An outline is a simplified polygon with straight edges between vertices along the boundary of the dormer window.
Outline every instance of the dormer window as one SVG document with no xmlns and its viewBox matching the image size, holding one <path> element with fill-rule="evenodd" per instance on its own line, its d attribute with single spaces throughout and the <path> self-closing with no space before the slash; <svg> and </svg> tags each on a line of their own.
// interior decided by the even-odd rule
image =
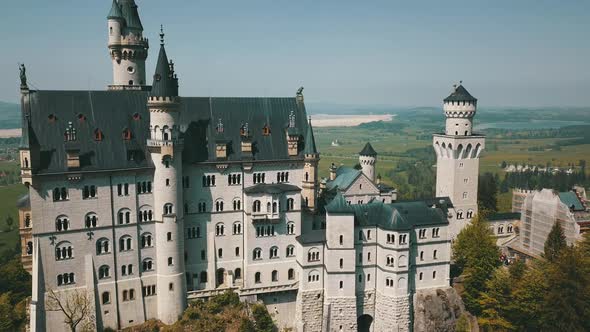
<svg viewBox="0 0 590 332">
<path fill-rule="evenodd" d="M 53 114 L 49 114 L 48 117 L 48 121 L 52 123 L 56 121 L 57 117 Z"/>
<path fill-rule="evenodd" d="M 133 120 L 138 121 L 142 118 L 141 117 L 140 114 L 136 112 L 137 113 L 134 113 L 132 117 L 133 117 Z"/>
<path fill-rule="evenodd" d="M 271 132 L 270 128 L 266 123 L 262 130 L 262 132 L 263 136 L 269 136 Z"/>
<path fill-rule="evenodd" d="M 249 136 L 249 134 L 248 123 L 243 124 L 240 128 L 240 135 L 243 136 Z"/>
<path fill-rule="evenodd" d="M 76 139 L 76 130 L 73 126 L 72 122 L 69 122 L 65 132 L 64 135 L 64 139 L 66 142 L 69 141 L 75 141 Z"/>
<path fill-rule="evenodd" d="M 84 122 L 86 120 L 86 116 L 84 114 L 80 113 L 79 113 L 77 117 L 78 117 L 79 122 Z"/>
<path fill-rule="evenodd" d="M 217 134 L 218 133 L 222 133 L 224 132 L 224 128 L 221 118 L 220 118 L 216 127 Z"/>
<path fill-rule="evenodd" d="M 97 141 L 102 141 L 103 139 L 103 134 L 101 130 L 97 128 L 96 130 L 95 128 L 94 135 L 94 140 Z"/>
<path fill-rule="evenodd" d="M 123 131 L 122 136 L 124 140 L 131 140 L 132 136 L 131 131 L 127 128 L 126 127 Z"/>
</svg>

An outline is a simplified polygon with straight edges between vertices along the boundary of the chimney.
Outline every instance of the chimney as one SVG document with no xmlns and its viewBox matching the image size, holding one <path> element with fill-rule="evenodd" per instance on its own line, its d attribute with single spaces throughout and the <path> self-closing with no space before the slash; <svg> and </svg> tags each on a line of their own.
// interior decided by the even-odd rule
<svg viewBox="0 0 590 332">
<path fill-rule="evenodd" d="M 333 163 L 332 163 L 329 170 L 330 172 L 330 181 L 334 181 L 336 177 L 336 172 L 337 168 L 335 164 Z"/>
</svg>

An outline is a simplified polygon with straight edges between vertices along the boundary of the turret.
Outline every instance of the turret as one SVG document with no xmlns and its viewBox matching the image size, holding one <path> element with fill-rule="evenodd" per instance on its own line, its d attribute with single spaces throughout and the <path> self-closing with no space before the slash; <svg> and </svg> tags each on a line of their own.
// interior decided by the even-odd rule
<svg viewBox="0 0 590 332">
<path fill-rule="evenodd" d="M 472 134 L 473 118 L 475 116 L 477 105 L 477 99 L 472 96 L 462 85 L 460 81 L 460 84 L 454 86 L 454 90 L 448 97 L 444 99 L 443 108 L 446 118 L 446 135 L 463 136 L 468 136 Z"/>
<path fill-rule="evenodd" d="M 142 36 L 143 28 L 136 5 L 134 0 L 113 0 L 110 12 L 107 17 L 109 41 L 108 46 L 113 65 L 113 84 L 109 86 L 109 90 L 147 90 L 145 68 L 145 62 L 147 58 L 149 45 L 148 40 Z"/>
<path fill-rule="evenodd" d="M 158 278 L 157 284 L 158 318 L 168 324 L 174 323 L 186 308 L 186 292 L 184 260 L 183 211 L 182 207 L 183 195 L 181 183 L 182 169 L 182 157 L 183 141 L 179 137 L 180 106 L 181 100 L 178 95 L 178 80 L 174 71 L 173 62 L 169 62 L 164 45 L 164 34 L 162 30 L 160 51 L 153 80 L 153 87 L 148 98 L 147 106 L 150 112 L 150 138 L 146 141 L 155 168 L 153 180 L 154 192 L 154 208 L 157 221 L 155 225 L 157 254 L 156 259 L 156 266 Z"/>
<path fill-rule="evenodd" d="M 363 149 L 359 153 L 359 162 L 362 169 L 362 173 L 369 179 L 373 182 L 375 182 L 375 166 L 377 159 L 377 154 L 369 142 L 367 142 Z"/>
<path fill-rule="evenodd" d="M 305 166 L 304 164 L 304 179 L 302 187 L 302 193 L 306 207 L 315 211 L 318 192 L 318 170 L 319 154 L 316 147 L 311 120 L 310 118 L 304 142 L 304 150 L 303 148 Z"/>
</svg>

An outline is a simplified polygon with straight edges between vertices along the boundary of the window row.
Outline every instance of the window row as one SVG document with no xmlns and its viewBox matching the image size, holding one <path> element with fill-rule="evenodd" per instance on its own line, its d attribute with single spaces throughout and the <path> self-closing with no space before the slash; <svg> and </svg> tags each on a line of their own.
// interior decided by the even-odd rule
<svg viewBox="0 0 590 332">
<path fill-rule="evenodd" d="M 269 250 L 269 257 L 270 259 L 274 259 L 279 258 L 279 248 L 276 246 L 272 246 Z M 253 251 L 253 260 L 259 260 L 263 259 L 263 252 L 261 248 L 255 248 Z M 295 255 L 295 247 L 292 245 L 288 245 L 286 248 L 285 256 L 288 257 L 294 257 Z"/>
<path fill-rule="evenodd" d="M 280 201 L 278 202 L 267 202 L 266 207 L 266 212 L 269 213 L 276 213 L 280 211 L 283 211 L 283 207 Z M 262 208 L 261 201 L 259 200 L 255 200 L 252 205 L 252 212 L 256 213 L 258 212 L 262 212 Z M 294 199 L 292 198 L 288 198 L 286 202 L 286 207 L 284 211 L 290 211 L 294 210 Z"/>
<path fill-rule="evenodd" d="M 215 175 L 203 175 L 202 180 L 202 186 L 204 187 L 208 187 L 215 186 L 216 184 L 216 179 Z"/>
<path fill-rule="evenodd" d="M 289 172 L 277 172 L 277 178 L 276 182 L 278 183 L 289 182 Z"/>
<path fill-rule="evenodd" d="M 467 211 L 466 215 L 466 219 L 470 219 L 473 218 L 474 212 L 474 211 L 470 209 L 470 210 Z M 463 215 L 463 211 L 462 210 L 458 210 L 456 213 L 456 218 L 459 219 L 464 219 Z"/>
<path fill-rule="evenodd" d="M 278 282 L 279 280 L 279 273 L 276 269 L 271 272 L 271 281 L 274 282 Z M 262 276 L 261 272 L 256 272 L 254 277 L 256 285 L 257 284 L 262 283 Z M 290 280 L 294 280 L 295 278 L 295 272 L 292 268 L 288 270 L 287 279 Z"/>
<path fill-rule="evenodd" d="M 440 228 L 432 228 L 431 235 L 432 233 L 432 238 L 436 238 L 440 237 Z M 425 239 L 427 236 L 427 229 L 420 229 L 419 232 L 419 238 L 421 239 Z"/>
<path fill-rule="evenodd" d="M 432 257 L 432 259 L 436 260 L 437 258 L 438 260 L 438 252 L 437 250 L 433 250 Z M 420 261 L 424 261 L 424 251 L 420 251 L 419 257 Z"/>
<path fill-rule="evenodd" d="M 75 274 L 73 273 L 64 273 L 57 276 L 57 285 L 59 286 L 73 284 L 75 283 Z"/>
<path fill-rule="evenodd" d="M 138 194 L 152 193 L 152 182 L 150 181 L 143 181 L 137 183 L 137 189 L 136 189 Z"/>
</svg>

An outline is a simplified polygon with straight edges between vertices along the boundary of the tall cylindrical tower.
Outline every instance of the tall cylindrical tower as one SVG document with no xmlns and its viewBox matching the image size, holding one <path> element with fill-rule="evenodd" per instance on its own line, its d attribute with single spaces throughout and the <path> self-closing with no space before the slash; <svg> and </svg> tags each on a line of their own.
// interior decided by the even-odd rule
<svg viewBox="0 0 590 332">
<path fill-rule="evenodd" d="M 460 84 L 453 87 L 453 92 L 443 101 L 443 109 L 446 119 L 445 133 L 434 135 L 433 144 L 437 157 L 436 197 L 450 197 L 455 211 L 450 223 L 451 235 L 453 239 L 477 212 L 478 177 L 479 171 L 479 157 L 485 146 L 485 136 L 473 133 L 473 119 L 476 112 L 477 100 Z"/>
<path fill-rule="evenodd" d="M 365 146 L 359 154 L 359 163 L 361 167 L 363 174 L 373 182 L 375 182 L 375 167 L 377 159 L 377 154 L 375 150 L 374 150 L 368 141 Z"/>
<path fill-rule="evenodd" d="M 134 0 L 113 0 L 112 6 L 108 16 L 108 31 L 109 39 L 108 46 L 113 66 L 113 83 L 109 87 L 110 90 L 147 90 L 146 80 L 145 63 L 147 58 L 149 45 L 148 40 L 142 36 L 143 28 L 136 5 Z"/>
<path fill-rule="evenodd" d="M 178 95 L 178 81 L 174 71 L 173 63 L 168 61 L 164 45 L 162 31 L 160 51 L 155 73 L 151 92 L 147 104 L 150 114 L 150 136 L 147 143 L 155 169 L 153 182 L 154 186 L 154 208 L 157 221 L 155 226 L 157 255 L 156 254 L 158 318 L 167 324 L 174 323 L 183 312 L 186 306 L 186 286 L 185 282 L 183 222 L 182 195 L 182 186 L 178 185 L 182 174 L 182 156 L 183 142 L 179 137 L 179 128 L 181 99 Z"/>
</svg>

